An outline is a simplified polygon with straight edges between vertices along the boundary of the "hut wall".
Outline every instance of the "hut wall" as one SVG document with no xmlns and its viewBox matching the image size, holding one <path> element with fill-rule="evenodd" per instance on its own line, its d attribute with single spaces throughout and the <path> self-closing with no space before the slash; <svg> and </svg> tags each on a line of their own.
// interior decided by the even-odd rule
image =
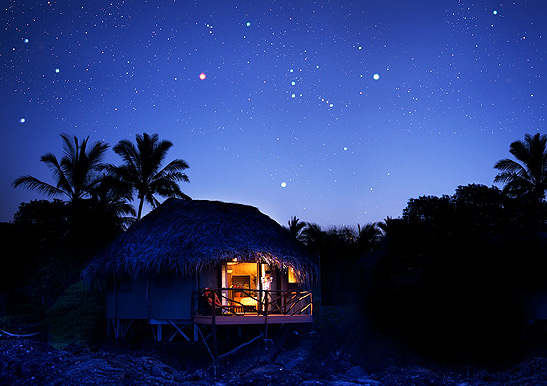
<svg viewBox="0 0 547 386">
<path fill-rule="evenodd" d="M 140 279 L 134 279 L 123 285 L 117 291 L 108 292 L 106 298 L 106 317 L 110 319 L 147 319 L 148 312 L 146 300 L 146 280 L 142 278 Z"/>
<path fill-rule="evenodd" d="M 192 292 L 196 287 L 194 277 L 182 277 L 155 275 L 150 277 L 149 281 L 145 278 L 136 279 L 131 281 L 129 285 L 125 284 L 120 287 L 117 293 L 114 291 L 106 293 L 106 317 L 110 319 L 159 319 L 182 320 L 191 320 L 192 300 Z M 149 303 L 147 300 L 147 285 L 149 293 Z"/>
<path fill-rule="evenodd" d="M 218 268 L 211 268 L 202 270 L 199 274 L 198 284 L 199 288 L 216 288 L 220 287 L 221 283 L 219 281 L 219 273 Z"/>
<path fill-rule="evenodd" d="M 159 275 L 152 278 L 150 289 L 151 308 L 150 313 L 150 319 L 192 320 L 192 292 L 194 289 L 194 278 L 191 276 L 165 276 Z"/>
</svg>

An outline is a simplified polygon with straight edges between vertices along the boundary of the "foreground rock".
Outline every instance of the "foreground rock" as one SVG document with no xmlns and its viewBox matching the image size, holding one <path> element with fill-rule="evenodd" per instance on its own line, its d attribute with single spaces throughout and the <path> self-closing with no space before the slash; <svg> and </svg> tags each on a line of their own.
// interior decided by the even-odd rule
<svg viewBox="0 0 547 386">
<path fill-rule="evenodd" d="M 408 366 L 400 368 L 391 368 L 375 374 L 370 374 L 341 356 L 332 358 L 315 367 L 311 365 L 310 353 L 305 346 L 264 356 L 255 361 L 243 358 L 247 365 L 235 364 L 224 364 L 218 371 L 217 377 L 213 378 L 213 369 L 207 360 L 201 368 L 187 369 L 177 369 L 151 356 L 135 355 L 107 351 L 85 352 L 55 350 L 43 343 L 20 340 L 0 340 L 0 384 L 18 386 L 43 385 L 137 385 L 182 385 L 195 386 L 216 385 L 259 386 L 263 385 L 282 386 L 352 386 L 356 385 L 381 386 L 401 385 L 428 386 L 432 385 L 445 386 L 538 386 L 547 384 L 547 358 L 531 358 L 506 371 L 494 372 L 475 370 L 469 377 L 449 371 L 417 366 Z"/>
</svg>

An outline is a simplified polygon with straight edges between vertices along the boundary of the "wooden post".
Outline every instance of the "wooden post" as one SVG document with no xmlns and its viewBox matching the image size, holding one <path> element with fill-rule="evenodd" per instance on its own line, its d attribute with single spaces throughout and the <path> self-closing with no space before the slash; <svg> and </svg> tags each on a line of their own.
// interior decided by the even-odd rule
<svg viewBox="0 0 547 386">
<path fill-rule="evenodd" d="M 216 292 L 213 291 L 215 290 L 211 290 L 210 295 L 212 298 L 212 324 L 213 344 L 214 374 L 213 374 L 216 379 L 217 368 L 218 362 L 218 349 L 217 345 L 216 326 Z"/>
<path fill-rule="evenodd" d="M 267 340 L 268 338 L 268 313 L 269 303 L 268 292 L 270 291 L 265 291 L 265 334 L 264 339 Z"/>
</svg>

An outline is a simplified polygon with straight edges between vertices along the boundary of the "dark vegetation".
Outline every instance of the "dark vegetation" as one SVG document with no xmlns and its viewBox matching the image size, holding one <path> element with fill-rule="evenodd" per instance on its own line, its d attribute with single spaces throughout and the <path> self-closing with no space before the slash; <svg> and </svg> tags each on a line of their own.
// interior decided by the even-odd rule
<svg viewBox="0 0 547 386">
<path fill-rule="evenodd" d="M 12 223 L 2 223 L 1 242 L 13 253 L 3 255 L 0 273 L 0 328 L 18 333 L 21 327 L 43 322 L 42 327 L 48 330 L 51 340 L 60 344 L 88 343 L 98 336 L 94 324 L 101 319 L 102 295 L 92 294 L 79 283 L 81 270 L 87 261 L 135 220 L 136 213 L 131 203 L 135 194 L 139 204 L 139 217 L 145 200 L 154 207 L 159 203 L 155 196 L 189 198 L 180 191 L 177 181 L 188 181 L 188 177 L 182 171 L 189 167 L 185 161 L 178 159 L 163 166 L 168 151 L 173 145 L 168 141 L 160 141 L 157 134 L 137 136 L 137 144 L 133 145 L 129 140 L 121 141 L 114 149 L 122 158 L 122 166 L 103 164 L 103 158 L 108 148 L 107 144 L 99 142 L 88 144 L 88 138 L 80 141 L 62 134 L 63 155 L 60 160 L 50 152 L 41 157 L 41 161 L 51 170 L 52 184 L 28 175 L 17 178 L 13 183 L 14 187 L 24 187 L 55 198 L 51 201 L 37 200 L 21 204 Z"/>
<path fill-rule="evenodd" d="M 506 184 L 503 189 L 473 184 L 458 187 L 452 196 L 425 196 L 410 199 L 400 218 L 387 218 L 384 222 L 355 228 L 334 228 L 324 231 L 314 224 L 308 224 L 293 234 L 305 243 L 313 254 L 320 256 L 322 304 L 356 304 L 363 312 L 368 328 L 391 337 L 415 351 L 439 359 L 459 361 L 499 362 L 522 354 L 530 342 L 544 335 L 540 322 L 532 327 L 534 300 L 538 291 L 546 288 L 547 248 L 545 191 L 547 187 L 547 137 L 537 134 L 511 144 L 510 151 L 516 160 L 504 159 L 494 165 L 500 172 L 494 181 Z M 300 223 L 293 218 L 288 224 L 292 230 Z"/>
<path fill-rule="evenodd" d="M 319 225 L 302 222 L 294 216 L 289 223 L 288 231 L 306 245 L 320 267 L 320 290 L 314 294 L 314 301 L 320 299 L 325 313 L 318 316 L 318 329 L 342 331 L 339 335 L 324 335 L 326 347 L 342 345 L 345 350 L 384 366 L 381 358 L 408 351 L 434 358 L 458 362 L 509 359 L 527 349 L 526 343 L 538 338 L 538 330 L 529 329 L 530 303 L 537 290 L 546 287 L 547 250 L 545 190 L 547 186 L 547 162 L 546 137 L 539 134 L 511 144 L 510 151 L 516 160 L 501 160 L 494 166 L 501 171 L 494 182 L 504 183 L 503 189 L 474 184 L 458 187 L 452 196 L 411 198 L 401 217 L 363 226 L 322 229 Z M 137 137 L 137 146 L 123 140 L 114 149 L 122 158 L 122 166 L 104 165 L 101 158 L 108 146 L 96 144 L 87 151 L 87 142 L 63 136 L 65 155 L 60 162 L 49 153 L 41 160 L 52 168 L 55 184 L 50 185 L 27 176 L 17 179 L 14 184 L 66 200 L 36 201 L 21 204 L 11 224 L 1 224 L 2 244 L 17 250 L 16 255 L 3 255 L 0 277 L 0 327 L 17 333 L 21 327 L 41 322 L 51 341 L 61 346 L 70 344 L 91 345 L 101 342 L 102 294 L 89 292 L 78 282 L 82 265 L 140 215 L 144 201 L 155 207 L 159 202 L 154 196 L 189 198 L 180 191 L 177 182 L 189 180 L 183 172 L 188 166 L 183 160 L 176 160 L 161 168 L 171 143 L 145 134 Z M 328 310 L 350 307 L 353 311 L 330 315 Z M 130 204 L 134 197 L 138 203 L 138 215 Z"/>
</svg>

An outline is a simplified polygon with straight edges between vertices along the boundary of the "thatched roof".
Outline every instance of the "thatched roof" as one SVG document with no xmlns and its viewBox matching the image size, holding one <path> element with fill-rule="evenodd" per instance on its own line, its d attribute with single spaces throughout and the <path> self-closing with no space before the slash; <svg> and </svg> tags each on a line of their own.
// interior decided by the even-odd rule
<svg viewBox="0 0 547 386">
<path fill-rule="evenodd" d="M 316 274 L 316 267 L 310 260 L 303 246 L 292 237 L 284 228 L 254 207 L 244 205 L 214 201 L 169 199 L 132 226 L 115 240 L 105 249 L 91 260 L 82 273 L 83 279 L 88 283 L 96 279 L 114 275 L 128 274 L 136 278 L 150 273 L 169 272 L 180 274 L 190 274 L 235 258 L 243 262 L 259 261 L 275 265 L 281 269 L 294 268 L 304 281 L 314 281 Z"/>
</svg>

